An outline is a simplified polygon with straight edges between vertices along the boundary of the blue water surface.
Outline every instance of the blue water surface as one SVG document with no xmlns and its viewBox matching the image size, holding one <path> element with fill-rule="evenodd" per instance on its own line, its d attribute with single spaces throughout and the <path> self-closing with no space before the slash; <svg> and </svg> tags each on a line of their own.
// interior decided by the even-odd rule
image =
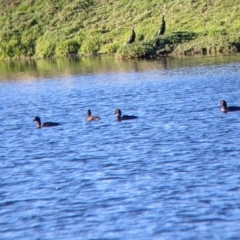
<svg viewBox="0 0 240 240">
<path fill-rule="evenodd" d="M 85 73 L 81 70 L 71 73 L 71 68 L 58 73 L 41 76 L 19 71 L 10 76 L 2 76 L 0 83 L 0 139 L 0 239 L 34 240 L 71 239 L 100 239 L 150 239 L 240 239 L 240 233 L 240 148 L 239 144 L 240 128 L 240 112 L 221 113 L 218 103 L 224 98 L 230 105 L 240 106 L 240 56 L 230 57 L 201 57 L 195 65 L 194 58 L 147 61 L 122 62 L 119 68 L 112 66 L 100 72 L 91 65 Z M 33 120 L 34 116 L 40 116 L 43 121 L 53 121 L 62 123 L 59 127 L 37 129 Z M 115 108 L 120 108 L 123 114 L 135 115 L 140 118 L 130 121 L 117 122 L 113 113 Z M 102 119 L 97 122 L 85 122 L 87 108 Z"/>
</svg>

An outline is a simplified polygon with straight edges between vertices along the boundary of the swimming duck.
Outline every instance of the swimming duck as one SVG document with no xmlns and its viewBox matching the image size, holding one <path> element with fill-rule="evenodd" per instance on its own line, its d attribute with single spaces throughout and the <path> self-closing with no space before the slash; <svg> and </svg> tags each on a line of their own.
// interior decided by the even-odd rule
<svg viewBox="0 0 240 240">
<path fill-rule="evenodd" d="M 116 110 L 115 108 L 114 114 L 116 114 L 116 119 L 117 121 L 128 120 L 139 118 L 136 116 L 132 116 L 134 115 L 128 116 L 130 115 L 125 115 L 121 116 L 121 110 L 117 108 Z"/>
<path fill-rule="evenodd" d="M 87 112 L 87 116 L 85 120 L 88 121 L 96 121 L 100 120 L 100 117 L 96 116 L 92 116 L 91 113 L 90 109 L 88 109 Z"/>
<path fill-rule="evenodd" d="M 223 112 L 236 111 L 240 111 L 240 107 L 234 106 L 227 107 L 227 102 L 225 100 L 221 100 L 219 103 L 219 104 L 221 107 L 221 111 Z"/>
<path fill-rule="evenodd" d="M 36 123 L 37 128 L 46 127 L 51 127 L 60 125 L 60 123 L 50 122 L 46 122 L 42 124 L 41 125 L 41 121 L 40 117 L 37 116 L 32 120 L 37 122 Z"/>
</svg>

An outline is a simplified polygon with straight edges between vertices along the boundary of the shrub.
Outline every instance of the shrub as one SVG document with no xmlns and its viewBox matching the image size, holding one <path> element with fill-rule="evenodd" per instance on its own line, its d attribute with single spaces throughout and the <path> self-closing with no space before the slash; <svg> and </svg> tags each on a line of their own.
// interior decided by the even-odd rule
<svg viewBox="0 0 240 240">
<path fill-rule="evenodd" d="M 100 41 L 98 37 L 92 37 L 94 38 L 84 40 L 81 47 L 81 52 L 85 54 L 93 54 L 98 52 L 100 48 Z"/>
<path fill-rule="evenodd" d="M 118 50 L 116 54 L 116 57 L 119 58 L 127 58 L 125 59 L 132 58 L 140 58 L 145 57 L 146 53 L 146 47 L 143 45 L 139 43 L 133 43 L 135 44 L 121 46 Z"/>
<path fill-rule="evenodd" d="M 80 45 L 77 41 L 73 40 L 66 40 L 68 41 L 64 41 L 57 44 L 56 51 L 56 55 L 59 56 L 66 56 L 74 54 L 78 54 L 78 51 L 80 47 Z"/>
<path fill-rule="evenodd" d="M 22 37 L 19 31 L 15 30 L 16 31 L 11 31 L 3 32 L 1 35 L 1 45 L 0 43 L 1 54 L 3 58 L 8 58 L 21 57 L 25 55 L 26 49 L 25 45 L 22 42 Z"/>
<path fill-rule="evenodd" d="M 55 52 L 57 40 L 56 37 L 55 39 L 53 33 L 48 33 L 38 38 L 36 45 L 36 57 L 45 58 L 53 57 L 55 56 Z"/>
<path fill-rule="evenodd" d="M 113 44 L 109 44 L 104 47 L 105 52 L 111 54 L 115 54 L 118 50 L 120 46 L 120 45 L 116 43 L 111 43 Z"/>
</svg>

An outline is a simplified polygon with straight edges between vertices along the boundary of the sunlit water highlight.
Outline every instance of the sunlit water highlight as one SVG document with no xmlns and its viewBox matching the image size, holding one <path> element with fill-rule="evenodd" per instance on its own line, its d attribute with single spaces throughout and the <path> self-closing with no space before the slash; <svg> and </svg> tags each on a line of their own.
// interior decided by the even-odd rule
<svg viewBox="0 0 240 240">
<path fill-rule="evenodd" d="M 216 58 L 210 57 L 148 61 L 114 62 L 100 65 L 91 64 L 91 60 L 83 67 L 80 62 L 72 62 L 66 69 L 62 66 L 52 71 L 41 71 L 37 68 L 8 71 L 1 75 L 0 88 L 0 120 L 1 124 L 0 133 L 1 140 L 0 149 L 0 239 L 152 239 L 238 239 L 240 235 L 240 173 L 239 147 L 240 125 L 240 112 L 221 113 L 218 104 L 221 99 L 225 99 L 229 105 L 240 105 L 240 58 L 237 56 Z M 54 121 L 62 123 L 59 127 L 37 129 L 32 119 L 38 114 L 44 121 Z M 112 113 L 116 107 L 121 109 L 123 114 L 137 115 L 139 119 L 118 123 Z M 89 107 L 94 115 L 101 116 L 101 121 L 87 123 L 83 120 Z"/>
</svg>

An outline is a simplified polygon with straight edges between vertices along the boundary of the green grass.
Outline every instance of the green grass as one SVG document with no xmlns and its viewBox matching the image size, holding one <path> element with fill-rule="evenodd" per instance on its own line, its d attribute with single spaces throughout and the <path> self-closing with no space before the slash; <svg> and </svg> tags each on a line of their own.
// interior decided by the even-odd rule
<svg viewBox="0 0 240 240">
<path fill-rule="evenodd" d="M 237 52 L 240 48 L 240 5 L 238 0 L 166 0 L 134 0 L 130 1 L 124 0 L 115 1 L 110 0 L 7 0 L 1 0 L 0 5 L 0 59 L 18 59 L 32 57 L 38 58 L 59 57 L 66 56 L 70 54 L 90 54 L 103 53 L 114 54 L 118 57 L 124 58 L 158 56 L 169 54 L 199 54 L 223 52 Z M 166 34 L 158 39 L 156 35 L 164 13 L 166 21 Z M 137 36 L 135 43 L 131 45 L 125 45 L 134 25 Z M 176 33 L 184 33 L 182 36 Z"/>
</svg>

